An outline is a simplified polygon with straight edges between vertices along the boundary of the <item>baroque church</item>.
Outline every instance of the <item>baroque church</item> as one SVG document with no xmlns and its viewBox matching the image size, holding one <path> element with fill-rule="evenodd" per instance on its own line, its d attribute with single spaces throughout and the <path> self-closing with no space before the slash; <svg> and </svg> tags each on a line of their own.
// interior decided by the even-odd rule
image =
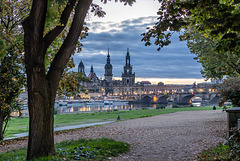
<svg viewBox="0 0 240 161">
<path fill-rule="evenodd" d="M 141 93 L 142 89 L 141 88 L 142 86 L 137 85 L 135 82 L 135 71 L 133 74 L 130 58 L 130 54 L 129 49 L 127 49 L 125 65 L 124 64 L 123 70 L 122 77 L 121 75 L 122 80 L 113 80 L 113 76 L 112 72 L 113 70 L 113 66 L 110 61 L 110 57 L 109 48 L 108 51 L 105 67 L 104 66 L 105 71 L 104 78 L 103 80 L 99 79 L 94 71 L 93 66 L 91 66 L 90 72 L 88 76 L 86 76 L 83 62 L 81 61 L 78 66 L 78 72 L 83 74 L 83 76 L 88 77 L 88 78 L 91 82 L 92 83 L 88 83 L 84 82 L 83 85 L 87 88 L 88 92 L 93 92 L 102 93 L 102 95 L 116 95 L 114 96 L 121 95 L 129 95 Z"/>
</svg>

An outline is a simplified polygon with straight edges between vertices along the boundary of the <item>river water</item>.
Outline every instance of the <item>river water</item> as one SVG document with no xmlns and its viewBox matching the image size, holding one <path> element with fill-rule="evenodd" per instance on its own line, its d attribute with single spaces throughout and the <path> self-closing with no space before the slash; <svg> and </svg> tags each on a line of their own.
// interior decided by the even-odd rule
<svg viewBox="0 0 240 161">
<path fill-rule="evenodd" d="M 59 114 L 78 113 L 94 112 L 103 111 L 108 111 L 119 110 L 117 111 L 124 110 L 132 110 L 141 109 L 144 107 L 156 107 L 156 105 L 154 103 L 153 105 L 147 104 L 131 104 L 126 102 L 122 102 L 114 103 L 110 105 L 98 104 L 94 104 L 90 105 L 86 103 L 76 103 L 72 102 L 65 105 L 60 105 L 56 103 L 55 104 L 55 114 Z M 26 104 L 23 108 L 22 112 L 21 110 L 22 115 L 20 116 L 24 116 L 28 117 L 29 115 L 27 107 L 27 105 Z M 12 116 L 19 116 L 20 113 L 18 112 L 12 112 Z"/>
<path fill-rule="evenodd" d="M 58 106 L 60 105 L 55 106 L 58 114 L 71 113 L 77 113 L 92 112 L 105 111 L 122 110 L 127 110 L 142 109 L 143 107 L 147 107 L 147 105 L 145 104 L 130 104 L 124 103 L 120 104 L 106 105 L 100 104 L 90 105 L 78 103 L 71 103 L 73 104 L 68 104 L 65 106 Z"/>
</svg>

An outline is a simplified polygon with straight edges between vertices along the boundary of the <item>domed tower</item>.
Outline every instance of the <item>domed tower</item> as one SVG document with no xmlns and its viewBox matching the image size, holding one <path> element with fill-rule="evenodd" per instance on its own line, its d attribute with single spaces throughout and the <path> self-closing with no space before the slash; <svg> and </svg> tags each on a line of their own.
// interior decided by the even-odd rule
<svg viewBox="0 0 240 161">
<path fill-rule="evenodd" d="M 113 76 L 112 72 L 112 68 L 113 68 L 111 63 L 110 65 L 110 61 L 109 48 L 108 48 L 107 63 L 105 65 L 105 72 L 104 77 L 105 75 L 105 80 L 109 83 L 113 82 L 112 81 L 112 76 Z"/>
<path fill-rule="evenodd" d="M 123 85 L 131 86 L 135 84 L 135 73 L 136 72 L 132 73 L 132 67 L 130 63 L 130 56 L 129 49 L 127 49 L 126 62 L 125 66 L 124 67 L 124 72 L 122 74 L 122 81 Z"/>
<path fill-rule="evenodd" d="M 86 74 L 85 73 L 85 68 L 83 63 L 82 60 L 81 61 L 78 66 L 78 73 Z"/>
</svg>

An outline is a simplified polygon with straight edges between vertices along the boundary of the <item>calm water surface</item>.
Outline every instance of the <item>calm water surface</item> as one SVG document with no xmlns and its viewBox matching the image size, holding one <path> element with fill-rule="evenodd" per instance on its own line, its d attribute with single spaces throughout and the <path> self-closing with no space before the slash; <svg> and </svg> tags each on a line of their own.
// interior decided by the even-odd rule
<svg viewBox="0 0 240 161">
<path fill-rule="evenodd" d="M 66 106 L 62 106 L 56 105 L 54 106 L 58 108 L 57 109 L 59 114 L 68 113 L 72 113 L 89 112 L 107 111 L 110 110 L 128 110 L 132 109 L 132 110 L 136 109 L 140 109 L 147 106 L 146 104 L 128 104 L 124 103 L 120 104 L 106 105 L 98 104 L 100 105 L 91 105 L 75 103 L 71 103 L 73 104 L 69 104 Z"/>
</svg>

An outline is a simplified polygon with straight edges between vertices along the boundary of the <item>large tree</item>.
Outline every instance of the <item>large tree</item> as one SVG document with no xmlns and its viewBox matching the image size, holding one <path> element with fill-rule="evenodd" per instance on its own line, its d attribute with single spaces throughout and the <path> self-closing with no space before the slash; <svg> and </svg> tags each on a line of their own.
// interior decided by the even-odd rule
<svg viewBox="0 0 240 161">
<path fill-rule="evenodd" d="M 239 47 L 240 43 L 240 12 L 239 8 L 240 4 L 239 0 L 164 0 L 159 0 L 161 6 L 158 12 L 159 20 L 147 33 L 143 34 L 144 38 L 141 40 L 146 41 L 146 45 L 151 45 L 151 41 L 153 40 L 155 44 L 159 46 L 158 50 L 171 43 L 171 35 L 175 32 L 181 32 L 180 40 L 189 40 L 189 46 L 193 53 L 195 52 L 200 63 L 202 63 L 204 68 L 203 73 L 207 78 L 212 77 L 221 77 L 229 72 L 225 71 L 231 68 L 231 72 L 228 74 L 240 73 L 239 55 L 240 53 Z M 201 39 L 204 45 L 211 49 L 207 51 L 206 48 L 199 47 L 199 39 Z M 211 61 L 208 59 L 215 60 L 221 60 L 219 61 Z M 222 62 L 219 67 L 217 63 Z M 213 71 L 213 70 L 217 70 L 217 74 Z M 197 34 L 192 35 L 193 32 Z M 200 50 L 201 55 L 198 54 Z"/>
<path fill-rule="evenodd" d="M 72 53 L 73 53 L 82 29 L 87 11 L 91 3 L 91 0 L 69 0 L 61 15 L 59 24 L 45 35 L 44 32 L 48 4 L 48 0 L 33 0 L 30 15 L 23 21 L 24 35 L 25 63 L 27 76 L 28 98 L 28 105 L 30 118 L 29 127 L 29 132 L 28 149 L 27 160 L 31 159 L 35 157 L 46 156 L 55 154 L 53 130 L 54 114 L 54 106 L 55 98 L 61 76 L 64 70 Z M 71 28 L 67 36 L 62 45 L 56 54 L 48 72 L 46 75 L 45 60 L 46 52 L 50 45 L 63 30 L 74 8 L 75 12 Z"/>
<path fill-rule="evenodd" d="M 27 158 L 28 160 L 33 158 L 55 154 L 53 133 L 54 111 L 54 105 L 56 94 L 63 71 L 75 49 L 80 35 L 82 31 L 85 17 L 90 6 L 92 6 L 91 11 L 93 11 L 100 16 L 103 14 L 98 5 L 91 4 L 93 0 L 67 0 L 64 8 L 61 12 L 58 22 L 54 24 L 52 28 L 47 33 L 45 28 L 48 23 L 46 18 L 50 7 L 54 5 L 56 1 L 40 0 L 33 0 L 31 10 L 29 15 L 22 23 L 24 31 L 24 48 L 25 62 L 27 77 L 28 99 L 29 116 L 30 116 L 29 128 L 28 151 Z M 46 68 L 46 59 L 47 51 L 56 38 L 57 38 L 66 27 L 68 20 L 72 20 L 70 27 L 60 47 L 54 55 L 53 59 L 50 63 L 49 69 Z M 136 0 L 119 0 L 126 3 L 131 3 Z M 102 2 L 106 2 L 106 0 L 101 0 Z"/>
</svg>

